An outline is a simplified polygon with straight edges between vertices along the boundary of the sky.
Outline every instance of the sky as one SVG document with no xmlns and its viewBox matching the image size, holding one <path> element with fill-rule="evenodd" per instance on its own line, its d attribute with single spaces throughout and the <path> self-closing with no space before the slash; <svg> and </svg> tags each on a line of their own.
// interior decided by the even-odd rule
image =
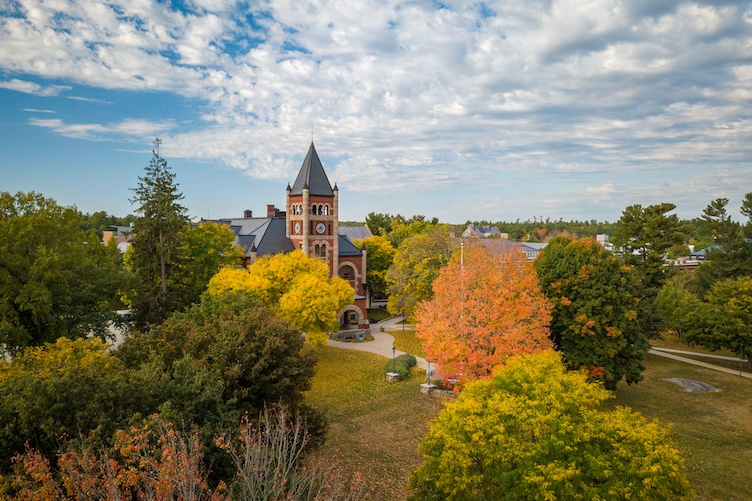
<svg viewBox="0 0 752 501">
<path fill-rule="evenodd" d="M 132 191 L 150 160 L 152 143 L 158 136 L 192 218 L 240 217 L 246 208 L 263 215 L 268 203 L 284 209 L 286 185 L 293 182 L 312 140 L 331 181 L 340 187 L 340 220 L 362 221 L 369 212 L 435 217 L 450 223 L 544 219 L 616 221 L 628 205 L 672 202 L 681 218 L 697 218 L 710 201 L 724 196 L 735 219 L 744 194 L 752 191 L 752 1 L 589 0 L 411 1 L 373 0 L 281 0 L 259 1 L 203 0 L 0 0 L 0 192 L 34 191 L 86 212 L 104 211 L 121 217 L 133 212 Z"/>
</svg>

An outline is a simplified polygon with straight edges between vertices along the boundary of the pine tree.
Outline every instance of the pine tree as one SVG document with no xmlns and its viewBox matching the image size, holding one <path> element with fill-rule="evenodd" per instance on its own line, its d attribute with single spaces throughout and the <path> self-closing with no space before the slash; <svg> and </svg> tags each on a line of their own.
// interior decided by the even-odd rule
<svg viewBox="0 0 752 501">
<path fill-rule="evenodd" d="M 175 174 L 170 171 L 166 161 L 160 154 L 161 139 L 154 140 L 153 156 L 143 177 L 139 177 L 138 186 L 132 190 L 135 194 L 130 203 L 138 205 L 136 212 L 139 217 L 135 223 L 131 244 L 133 249 L 130 261 L 133 271 L 141 278 L 142 288 L 136 296 L 134 307 L 137 325 L 142 328 L 152 324 L 159 324 L 165 319 L 170 311 L 174 311 L 178 305 L 171 298 L 168 286 L 171 277 L 177 270 L 180 259 L 181 240 L 188 223 L 187 210 L 180 202 L 183 198 L 175 179 Z"/>
</svg>

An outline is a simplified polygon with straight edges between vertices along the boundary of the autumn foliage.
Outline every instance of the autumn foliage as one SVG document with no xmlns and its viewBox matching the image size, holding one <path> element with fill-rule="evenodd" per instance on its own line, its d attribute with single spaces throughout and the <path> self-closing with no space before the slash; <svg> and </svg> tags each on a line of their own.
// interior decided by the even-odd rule
<svg viewBox="0 0 752 501">
<path fill-rule="evenodd" d="M 443 375 L 463 379 L 476 379 L 490 376 L 493 369 L 502 364 L 512 355 L 537 352 L 550 347 L 549 335 L 550 307 L 539 285 L 537 276 L 521 252 L 502 240 L 479 242 L 465 246 L 440 273 L 433 286 L 435 296 L 433 300 L 419 304 L 416 315 L 416 336 L 421 340 L 428 359 L 438 364 Z"/>
<path fill-rule="evenodd" d="M 565 370 L 559 353 L 549 351 L 513 358 L 491 378 L 469 383 L 456 401 L 446 406 L 433 422 L 419 449 L 426 462 L 413 473 L 411 486 L 415 489 L 411 501 L 505 500 L 687 500 L 692 498 L 681 457 L 670 437 L 669 429 L 627 408 L 617 407 L 613 410 L 602 410 L 603 403 L 614 395 L 599 384 L 588 381 L 584 372 Z"/>
<path fill-rule="evenodd" d="M 290 414 L 283 406 L 262 411 L 257 420 L 244 419 L 238 434 L 225 434 L 216 438 L 216 445 L 228 455 L 236 469 L 234 479 L 209 486 L 209 473 L 198 434 L 181 432 L 155 415 L 140 425 L 117 431 L 113 448 L 95 447 L 83 440 L 75 440 L 68 443 L 53 463 L 32 447 L 14 457 L 15 468 L 4 498 L 20 501 L 92 501 L 166 500 L 189 501 L 227 501 L 238 499 L 265 501 L 355 501 L 364 498 L 363 482 L 356 474 L 350 478 L 335 463 L 309 459 L 304 452 L 310 438 L 303 416 Z"/>
<path fill-rule="evenodd" d="M 348 282 L 338 277 L 329 277 L 329 270 L 326 264 L 319 260 L 311 258 L 299 251 L 262 257 L 246 269 L 224 268 L 209 281 L 208 292 L 212 295 L 221 295 L 225 293 L 241 291 L 251 296 L 295 327 L 307 332 L 309 341 L 316 340 L 321 342 L 323 333 L 339 330 L 338 312 L 354 300 L 354 290 Z"/>
</svg>

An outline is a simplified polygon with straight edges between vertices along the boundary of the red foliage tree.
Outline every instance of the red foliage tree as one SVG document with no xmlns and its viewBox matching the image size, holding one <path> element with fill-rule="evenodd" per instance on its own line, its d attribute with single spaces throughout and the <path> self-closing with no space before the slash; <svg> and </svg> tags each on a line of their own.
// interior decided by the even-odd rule
<svg viewBox="0 0 752 501">
<path fill-rule="evenodd" d="M 416 336 L 421 340 L 428 359 L 438 364 L 442 374 L 462 380 L 489 377 L 495 367 L 503 364 L 512 355 L 537 352 L 552 347 L 549 339 L 550 305 L 542 291 L 535 272 L 515 244 L 503 239 L 465 244 L 461 253 L 454 256 L 449 265 L 442 269 L 433 286 L 435 298 L 418 306 L 416 317 Z"/>
</svg>

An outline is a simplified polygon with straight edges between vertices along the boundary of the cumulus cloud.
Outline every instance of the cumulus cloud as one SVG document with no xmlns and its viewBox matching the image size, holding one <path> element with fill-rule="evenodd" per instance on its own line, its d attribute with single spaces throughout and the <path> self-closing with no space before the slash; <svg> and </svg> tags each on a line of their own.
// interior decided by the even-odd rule
<svg viewBox="0 0 752 501">
<path fill-rule="evenodd" d="M 0 68 L 10 73 L 106 89 L 171 92 L 193 102 L 202 123 L 178 131 L 169 115 L 162 121 L 139 121 L 123 115 L 115 124 L 76 123 L 60 120 L 35 120 L 30 123 L 65 136 L 96 140 L 166 134 L 165 147 L 173 156 L 219 162 L 264 179 L 289 179 L 313 129 L 321 151 L 332 163 L 326 167 L 355 190 L 426 191 L 499 184 L 522 173 L 541 183 L 571 189 L 566 194 L 545 190 L 547 198 L 574 208 L 582 200 L 604 200 L 627 191 L 634 196 L 652 197 L 624 173 L 643 172 L 642 179 L 674 179 L 688 172 L 712 172 L 715 168 L 739 177 L 738 190 L 751 182 L 752 119 L 748 111 L 752 102 L 752 10 L 737 1 L 570 0 L 418 2 L 381 1 L 189 0 L 178 10 L 163 2 L 72 0 L 62 2 L 26 0 L 0 19 Z M 40 95 L 55 95 L 71 87 L 12 79 L 0 86 Z"/>
</svg>

